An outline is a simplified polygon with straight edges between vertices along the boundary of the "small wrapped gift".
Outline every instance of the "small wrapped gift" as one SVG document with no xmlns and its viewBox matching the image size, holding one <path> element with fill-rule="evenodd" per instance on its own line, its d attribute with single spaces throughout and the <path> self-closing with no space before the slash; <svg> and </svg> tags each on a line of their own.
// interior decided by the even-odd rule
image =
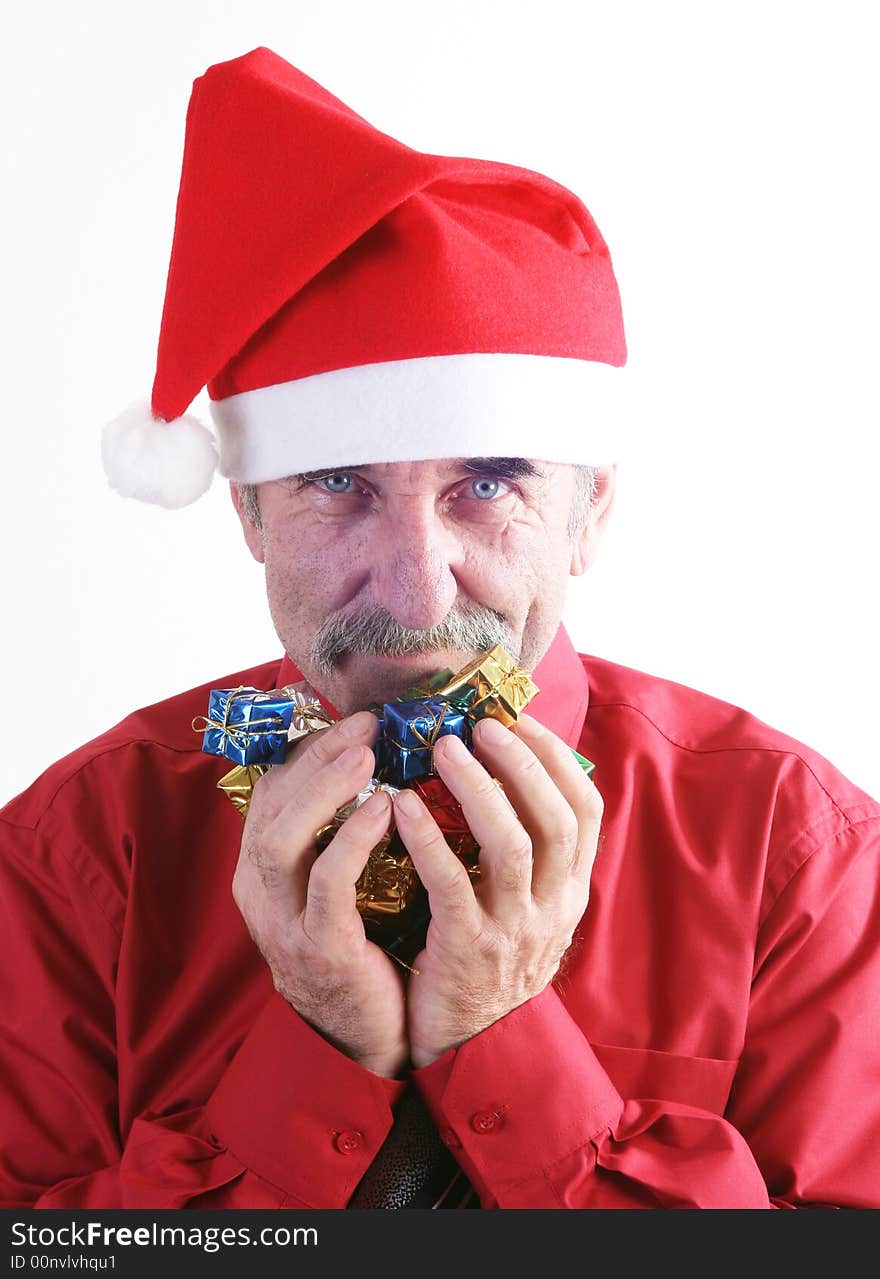
<svg viewBox="0 0 880 1279">
<path fill-rule="evenodd" d="M 288 741 L 293 742 L 308 734 L 329 726 L 334 722 L 332 718 L 321 704 L 313 687 L 306 680 L 294 684 L 285 686 L 279 691 L 291 701 L 290 724 L 288 730 Z"/>
<path fill-rule="evenodd" d="M 193 728 L 203 732 L 203 752 L 226 758 L 241 766 L 256 764 L 274 765 L 284 762 L 289 742 L 332 723 L 332 719 L 322 706 L 308 683 L 304 681 L 281 689 L 262 691 L 246 686 L 230 689 L 214 689 L 210 691 L 208 715 L 193 720 Z"/>
<path fill-rule="evenodd" d="M 471 724 L 467 714 L 440 697 L 430 697 L 420 700 L 400 700 L 385 703 L 380 721 L 380 734 L 375 746 L 376 777 L 398 786 L 408 785 L 416 780 L 434 775 L 433 748 L 439 737 L 449 734 L 457 735 L 471 749 Z"/>
<path fill-rule="evenodd" d="M 402 914 L 413 905 L 418 895 L 420 884 L 409 854 L 394 825 L 393 818 L 389 830 L 371 850 L 367 863 L 356 884 L 356 905 L 365 922 L 370 921 L 377 924 Z M 386 791 L 392 796 L 398 792 L 398 788 L 373 778 L 352 802 L 338 809 L 332 821 L 319 829 L 316 835 L 316 846 L 319 853 L 324 851 L 346 819 L 377 791 Z"/>
<path fill-rule="evenodd" d="M 509 727 L 513 725 L 526 706 L 539 691 L 525 670 L 517 665 L 501 645 L 496 645 L 452 677 L 447 683 L 437 690 L 437 694 L 468 714 L 473 721 L 485 717 L 493 717 Z"/>
<path fill-rule="evenodd" d="M 257 780 L 267 772 L 271 765 L 265 764 L 238 765 L 223 776 L 217 784 L 218 788 L 222 790 L 240 813 L 242 818 L 246 817 L 249 807 L 254 786 Z"/>
<path fill-rule="evenodd" d="M 378 920 L 398 915 L 407 909 L 413 902 L 419 883 L 412 861 L 398 833 L 394 830 L 387 833 L 371 850 L 367 863 L 356 883 L 356 907 L 364 919 Z M 316 847 L 319 853 L 323 852 L 332 840 L 351 811 L 340 809 L 332 822 L 321 828 L 316 834 Z"/>
<path fill-rule="evenodd" d="M 413 782 L 410 788 L 416 792 L 424 802 L 452 850 L 464 864 L 472 880 L 479 879 L 479 846 L 468 828 L 461 805 L 440 777 L 430 777 Z"/>
<path fill-rule="evenodd" d="M 384 920 L 389 916 L 398 917 L 412 907 L 419 892 L 420 884 L 409 854 L 398 833 L 394 829 L 372 850 L 364 870 L 356 883 L 356 905 L 365 922 Z"/>
</svg>

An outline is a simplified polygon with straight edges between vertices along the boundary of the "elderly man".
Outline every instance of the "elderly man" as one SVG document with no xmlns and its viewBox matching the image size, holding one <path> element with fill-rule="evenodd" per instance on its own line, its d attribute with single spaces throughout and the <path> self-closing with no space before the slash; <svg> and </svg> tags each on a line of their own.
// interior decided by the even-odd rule
<svg viewBox="0 0 880 1279">
<path fill-rule="evenodd" d="M 214 444 L 183 412 L 206 384 L 246 545 L 265 569 L 269 607 L 285 656 L 143 709 L 53 767 L 2 812 L 3 872 L 2 1204 L 52 1207 L 437 1207 L 566 1208 L 880 1206 L 878 1051 L 880 806 L 816 753 L 727 703 L 576 651 L 560 623 L 568 578 L 591 567 L 613 502 L 617 384 L 625 352 L 618 294 L 605 242 L 578 197 L 544 176 L 505 164 L 417 153 L 388 137 L 268 49 L 210 68 L 194 85 L 149 423 L 128 412 L 107 430 L 104 462 L 120 492 L 177 506 L 209 483 Z M 416 790 L 380 791 L 351 811 L 319 854 L 315 837 L 373 778 L 379 719 L 370 709 L 442 668 L 457 669 L 500 642 L 540 690 L 512 727 L 481 718 L 469 749 L 452 733 L 433 745 L 434 770 L 460 805 L 479 848 L 479 879 L 471 878 Z M 330 720 L 257 780 L 244 821 L 216 790 L 223 769 L 192 732 L 212 687 L 283 688 L 307 679 Z M 430 925 L 409 972 L 367 936 L 354 889 L 372 851 L 394 823 L 430 900 Z M 595 785 L 573 752 L 595 761 Z"/>
</svg>

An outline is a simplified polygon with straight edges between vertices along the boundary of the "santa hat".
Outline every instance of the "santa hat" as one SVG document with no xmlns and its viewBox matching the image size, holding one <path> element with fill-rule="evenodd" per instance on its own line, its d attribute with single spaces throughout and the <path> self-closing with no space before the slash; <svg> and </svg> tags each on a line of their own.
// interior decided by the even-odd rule
<svg viewBox="0 0 880 1279">
<path fill-rule="evenodd" d="M 212 66 L 194 82 L 188 109 L 176 218 L 151 402 L 128 410 L 103 430 L 103 457 L 110 484 L 122 494 L 170 507 L 184 506 L 208 489 L 219 453 L 220 473 L 239 482 L 256 483 L 316 469 L 443 457 L 512 456 L 594 465 L 615 461 L 621 415 L 617 367 L 627 359 L 620 302 L 608 249 L 585 205 L 570 190 L 537 172 L 504 163 L 418 152 L 374 127 L 320 85 L 267 48 Z M 207 386 L 217 437 L 185 413 L 197 394 Z"/>
</svg>

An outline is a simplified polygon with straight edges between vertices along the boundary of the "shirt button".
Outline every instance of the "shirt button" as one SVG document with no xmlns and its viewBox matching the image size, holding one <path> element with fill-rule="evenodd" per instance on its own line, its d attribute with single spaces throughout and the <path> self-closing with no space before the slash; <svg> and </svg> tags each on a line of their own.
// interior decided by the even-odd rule
<svg viewBox="0 0 880 1279">
<path fill-rule="evenodd" d="M 334 1143 L 336 1150 L 343 1154 L 349 1154 L 359 1149 L 363 1142 L 363 1136 L 359 1131 L 350 1129 L 337 1132 L 334 1136 Z"/>
<path fill-rule="evenodd" d="M 450 1148 L 456 1149 L 461 1148 L 462 1143 L 454 1131 L 450 1128 L 446 1128 L 441 1132 L 441 1137 L 445 1145 Z"/>
<path fill-rule="evenodd" d="M 484 1110 L 476 1112 L 472 1117 L 470 1122 L 472 1129 L 479 1134 L 485 1134 L 491 1132 L 502 1125 L 502 1121 L 501 1116 L 493 1111 Z"/>
</svg>

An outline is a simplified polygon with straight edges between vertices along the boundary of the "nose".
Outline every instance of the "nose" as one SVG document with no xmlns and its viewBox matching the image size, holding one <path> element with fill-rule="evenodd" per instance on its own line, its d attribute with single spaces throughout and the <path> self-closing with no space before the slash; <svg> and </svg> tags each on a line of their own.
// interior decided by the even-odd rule
<svg viewBox="0 0 880 1279">
<path fill-rule="evenodd" d="M 457 537 L 439 516 L 430 497 L 410 497 L 389 506 L 370 541 L 372 599 L 381 605 L 402 625 L 412 629 L 428 629 L 443 621 L 455 601 L 458 585 L 453 569 L 461 553 Z"/>
</svg>

